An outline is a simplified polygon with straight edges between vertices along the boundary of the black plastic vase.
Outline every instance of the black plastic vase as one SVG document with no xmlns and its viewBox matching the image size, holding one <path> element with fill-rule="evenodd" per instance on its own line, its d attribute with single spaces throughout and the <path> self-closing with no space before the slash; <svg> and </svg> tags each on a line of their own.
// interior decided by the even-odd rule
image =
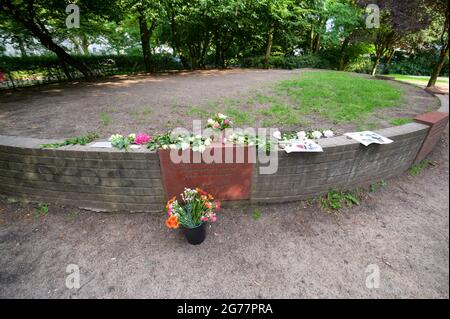
<svg viewBox="0 0 450 319">
<path fill-rule="evenodd" d="M 205 240 L 206 236 L 206 230 L 205 223 L 203 223 L 198 226 L 191 228 L 183 227 L 183 232 L 188 242 L 193 245 L 198 245 L 202 243 Z"/>
</svg>

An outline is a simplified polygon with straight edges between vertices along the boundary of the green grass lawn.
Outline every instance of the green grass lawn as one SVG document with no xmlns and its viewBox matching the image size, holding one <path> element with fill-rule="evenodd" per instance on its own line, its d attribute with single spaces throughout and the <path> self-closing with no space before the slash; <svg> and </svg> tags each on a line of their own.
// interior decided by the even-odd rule
<svg viewBox="0 0 450 319">
<path fill-rule="evenodd" d="M 296 108 L 301 113 L 317 113 L 321 116 L 332 121 L 343 122 L 356 122 L 378 109 L 399 106 L 402 101 L 402 90 L 386 81 L 366 78 L 349 73 L 328 71 L 323 71 L 319 72 L 307 72 L 293 79 L 280 82 L 276 87 L 276 91 L 281 95 L 287 95 L 295 102 Z"/>
<path fill-rule="evenodd" d="M 403 105 L 403 90 L 396 82 L 375 79 L 351 73 L 321 70 L 319 71 L 303 72 L 287 80 L 279 81 L 274 84 L 252 92 L 245 96 L 232 98 L 226 97 L 216 101 L 211 101 L 204 105 L 195 105 L 186 110 L 186 115 L 204 120 L 218 112 L 223 112 L 231 118 L 236 126 L 277 127 L 283 129 L 316 128 L 318 117 L 334 125 L 350 123 L 373 129 L 377 126 L 373 123 L 364 123 L 365 119 L 376 111 L 384 108 L 397 107 Z M 407 120 L 396 119 L 394 125 L 399 125 Z"/>
<path fill-rule="evenodd" d="M 419 83 L 424 84 L 426 85 L 428 82 L 430 77 L 428 76 L 414 76 L 410 75 L 394 74 L 389 74 L 388 76 L 394 77 L 396 80 L 408 82 L 415 82 Z M 449 82 L 449 78 L 443 77 L 439 77 L 436 83 L 444 84 L 448 84 Z"/>
</svg>

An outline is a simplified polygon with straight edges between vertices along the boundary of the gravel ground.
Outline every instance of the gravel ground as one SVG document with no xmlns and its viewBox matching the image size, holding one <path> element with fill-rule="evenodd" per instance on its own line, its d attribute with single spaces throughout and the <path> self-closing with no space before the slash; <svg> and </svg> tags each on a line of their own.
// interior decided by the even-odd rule
<svg viewBox="0 0 450 319">
<path fill-rule="evenodd" d="M 34 206 L 0 200 L 0 298 L 269 298 L 449 298 L 449 199 L 448 130 L 431 156 L 434 165 L 417 176 L 403 175 L 386 181 L 388 185 L 368 194 L 360 206 L 344 210 L 335 216 L 303 202 L 275 205 L 260 206 L 261 218 L 252 218 L 253 207 L 224 208 L 218 222 L 209 228 L 207 240 L 201 246 L 189 246 L 179 232 L 164 228 L 164 214 L 111 214 L 87 212 L 69 208 L 50 206 L 50 212 L 45 216 L 35 216 Z M 80 267 L 81 288 L 77 289 L 66 289 L 66 266 L 74 263 Z M 366 266 L 376 264 L 380 270 L 380 287 L 373 289 L 366 288 Z"/>
<path fill-rule="evenodd" d="M 135 132 L 161 133 L 179 126 L 191 129 L 193 119 L 207 120 L 203 110 L 214 112 L 225 112 L 229 106 L 238 111 L 244 110 L 258 114 L 254 126 L 263 126 L 264 115 L 259 115 L 258 110 L 271 106 L 270 102 L 258 102 L 258 93 L 270 98 L 273 92 L 269 86 L 274 83 L 313 70 L 265 70 L 234 69 L 224 71 L 212 70 L 148 76 L 120 76 L 93 83 L 78 83 L 49 85 L 6 92 L 0 92 L 0 135 L 27 136 L 42 138 L 68 138 L 84 134 L 90 131 L 97 131 L 103 139 L 115 133 L 127 134 Z M 302 117 L 300 122 L 292 127 L 278 127 L 282 129 L 294 129 L 329 128 L 340 134 L 358 129 L 372 129 L 392 126 L 389 121 L 394 118 L 411 118 L 417 115 L 438 107 L 438 100 L 417 87 L 406 84 L 390 82 L 404 90 L 404 101 L 399 107 L 378 110 L 366 119 L 355 124 L 329 122 L 316 114 Z"/>
</svg>

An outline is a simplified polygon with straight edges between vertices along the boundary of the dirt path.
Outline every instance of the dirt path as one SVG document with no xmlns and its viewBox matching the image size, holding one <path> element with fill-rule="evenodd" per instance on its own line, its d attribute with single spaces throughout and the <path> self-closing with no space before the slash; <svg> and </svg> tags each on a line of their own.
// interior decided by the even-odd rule
<svg viewBox="0 0 450 319">
<path fill-rule="evenodd" d="M 115 133 L 127 134 L 135 132 L 161 133 L 179 126 L 191 129 L 193 119 L 207 119 L 205 113 L 226 112 L 230 106 L 239 117 L 239 111 L 252 111 L 269 107 L 263 102 L 256 102 L 258 94 L 271 96 L 269 85 L 277 81 L 290 78 L 306 70 L 262 70 L 235 69 L 223 71 L 214 70 L 150 76 L 124 76 L 94 83 L 82 83 L 49 85 L 7 93 L 0 92 L 0 135 L 27 136 L 42 138 L 67 138 L 84 134 L 90 131 L 96 131 L 104 139 Z M 378 110 L 366 121 L 380 124 L 377 128 L 392 126 L 389 121 L 393 118 L 414 116 L 437 107 L 438 101 L 422 90 L 410 85 L 394 83 L 404 89 L 405 102 L 397 108 Z M 309 124 L 298 123 L 293 129 L 330 128 L 339 134 L 356 129 L 356 124 L 335 123 L 324 120 L 316 114 L 304 118 Z M 260 126 L 262 119 L 258 119 L 254 125 Z M 367 129 L 375 129 L 369 125 Z"/>
<path fill-rule="evenodd" d="M 222 212 L 218 223 L 209 228 L 207 241 L 198 247 L 189 246 L 178 233 L 167 230 L 163 224 L 163 214 L 104 214 L 85 212 L 65 208 L 51 207 L 48 216 L 35 218 L 33 207 L 0 202 L 0 298 L 147 298 L 259 298 L 309 298 L 326 297 L 349 298 L 449 298 L 449 197 L 448 130 L 431 157 L 436 164 L 415 178 L 407 174 L 387 181 L 387 186 L 369 194 L 360 206 L 343 211 L 338 219 L 303 203 L 260 206 L 261 216 L 258 220 L 251 217 L 254 207 L 228 208 Z M 70 290 L 65 287 L 66 266 L 74 263 L 80 267 L 81 288 Z M 376 264 L 380 270 L 380 288 L 371 290 L 366 287 L 366 266 Z"/>
</svg>

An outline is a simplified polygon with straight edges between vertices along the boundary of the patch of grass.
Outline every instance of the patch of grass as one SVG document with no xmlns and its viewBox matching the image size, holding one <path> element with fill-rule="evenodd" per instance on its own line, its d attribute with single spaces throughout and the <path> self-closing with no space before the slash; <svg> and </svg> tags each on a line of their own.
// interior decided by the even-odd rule
<svg viewBox="0 0 450 319">
<path fill-rule="evenodd" d="M 430 78 L 429 76 L 414 76 L 410 75 L 394 74 L 389 74 L 389 76 L 391 76 L 395 78 L 395 80 L 407 82 L 418 82 L 422 84 L 427 84 Z M 450 83 L 449 82 L 448 78 L 442 78 L 441 77 L 437 79 L 436 83 L 446 84 Z"/>
<path fill-rule="evenodd" d="M 376 191 L 380 188 L 385 187 L 387 184 L 384 179 L 382 180 L 381 181 L 377 183 L 371 184 L 369 188 L 371 192 L 375 192 Z"/>
<path fill-rule="evenodd" d="M 425 159 L 412 166 L 408 169 L 408 172 L 413 176 L 417 176 L 419 175 L 427 168 L 434 165 L 432 161 L 428 159 Z"/>
<path fill-rule="evenodd" d="M 108 112 L 102 111 L 100 114 L 100 118 L 102 123 L 104 126 L 108 126 L 110 125 L 112 121 L 111 117 Z"/>
<path fill-rule="evenodd" d="M 151 114 L 152 112 L 152 108 L 150 107 L 145 107 L 141 110 L 142 114 L 142 115 L 147 116 Z"/>
<path fill-rule="evenodd" d="M 206 110 L 206 109 L 204 106 L 203 108 L 198 106 L 193 106 L 185 113 L 189 116 L 194 116 L 202 118 L 207 118 L 211 115 L 213 114 L 210 110 Z"/>
<path fill-rule="evenodd" d="M 363 124 L 358 124 L 357 126 L 357 130 L 360 131 L 374 130 L 377 126 L 375 123 L 361 123 Z"/>
<path fill-rule="evenodd" d="M 233 107 L 237 106 L 240 102 L 239 100 L 231 98 L 227 98 L 227 97 L 223 99 L 223 104 L 227 107 Z M 218 108 L 218 103 L 217 106 Z"/>
<path fill-rule="evenodd" d="M 305 122 L 301 120 L 299 114 L 294 110 L 290 106 L 276 103 L 271 105 L 271 107 L 261 110 L 260 109 L 260 113 L 266 117 L 263 121 L 263 126 L 265 127 L 284 126 L 301 125 Z"/>
<path fill-rule="evenodd" d="M 393 118 L 395 119 L 391 119 L 389 123 L 395 126 L 398 126 L 406 124 L 413 122 L 413 119 L 411 118 Z"/>
<path fill-rule="evenodd" d="M 318 72 L 308 72 L 289 80 L 281 81 L 275 88 L 278 94 L 283 95 L 287 95 L 298 105 L 300 110 L 305 113 L 317 113 L 329 120 L 340 122 L 351 122 L 356 123 L 377 109 L 384 108 L 395 107 L 400 105 L 402 101 L 402 90 L 387 81 L 377 80 L 364 78 L 360 76 L 341 72 L 331 71 L 322 71 Z"/>
<path fill-rule="evenodd" d="M 36 208 L 34 216 L 37 217 L 46 216 L 48 214 L 49 210 L 49 205 L 46 203 L 40 203 Z"/>
<path fill-rule="evenodd" d="M 252 213 L 252 217 L 255 221 L 256 220 L 260 219 L 261 215 L 260 209 L 258 207 L 254 209 Z"/>
<path fill-rule="evenodd" d="M 345 207 L 351 207 L 355 205 L 359 205 L 360 201 L 359 196 L 355 193 L 337 190 L 338 189 L 331 189 L 326 195 L 319 198 L 319 204 L 321 208 L 327 211 L 337 211 Z"/>
<path fill-rule="evenodd" d="M 234 107 L 228 107 L 226 110 L 226 114 L 230 117 L 235 125 L 250 125 L 254 124 L 255 120 L 254 116 L 248 112 L 240 110 Z"/>
</svg>

